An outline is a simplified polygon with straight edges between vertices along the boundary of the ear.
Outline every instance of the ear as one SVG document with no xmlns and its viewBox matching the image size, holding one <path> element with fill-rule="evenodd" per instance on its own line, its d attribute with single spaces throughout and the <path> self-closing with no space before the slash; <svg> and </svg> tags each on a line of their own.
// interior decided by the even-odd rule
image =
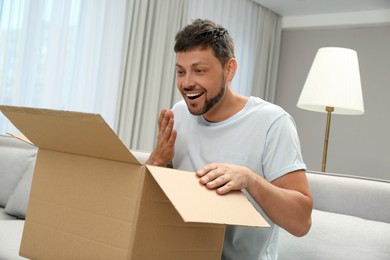
<svg viewBox="0 0 390 260">
<path fill-rule="evenodd" d="M 232 58 L 227 62 L 226 67 L 226 80 L 228 81 L 232 81 L 235 75 L 237 68 L 237 62 L 235 58 Z"/>
</svg>

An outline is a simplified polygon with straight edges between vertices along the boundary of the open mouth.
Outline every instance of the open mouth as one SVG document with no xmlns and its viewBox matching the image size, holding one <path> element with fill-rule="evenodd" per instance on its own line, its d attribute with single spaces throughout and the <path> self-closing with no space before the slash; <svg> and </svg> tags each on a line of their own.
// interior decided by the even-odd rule
<svg viewBox="0 0 390 260">
<path fill-rule="evenodd" d="M 201 92 L 199 93 L 187 93 L 186 96 L 188 99 L 193 100 L 197 99 L 198 98 L 204 94 L 205 93 Z"/>
</svg>

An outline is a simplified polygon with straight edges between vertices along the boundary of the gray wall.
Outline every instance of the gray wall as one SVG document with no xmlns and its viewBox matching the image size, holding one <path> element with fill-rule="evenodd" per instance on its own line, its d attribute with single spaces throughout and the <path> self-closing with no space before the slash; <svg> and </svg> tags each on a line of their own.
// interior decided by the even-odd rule
<svg viewBox="0 0 390 260">
<path fill-rule="evenodd" d="M 283 31 L 276 98 L 275 103 L 281 106 L 293 116 L 296 122 L 301 142 L 303 155 L 309 170 L 321 170 L 322 157 L 326 119 L 326 114 L 299 109 L 296 104 L 317 50 L 322 47 L 345 47 L 357 50 L 360 68 L 365 114 L 356 116 L 340 115 L 332 115 L 329 145 L 326 171 L 338 173 L 371 177 L 375 178 L 390 179 L 390 28 L 390 24 L 381 26 L 354 28 L 313 29 L 291 30 Z"/>
</svg>

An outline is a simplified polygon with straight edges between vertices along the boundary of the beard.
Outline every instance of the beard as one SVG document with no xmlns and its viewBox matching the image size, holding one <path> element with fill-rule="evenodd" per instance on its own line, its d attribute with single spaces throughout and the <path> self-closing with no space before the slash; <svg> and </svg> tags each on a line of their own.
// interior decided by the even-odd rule
<svg viewBox="0 0 390 260">
<path fill-rule="evenodd" d="M 191 110 L 190 106 L 187 103 L 187 107 L 189 111 L 192 115 L 198 116 L 203 115 L 209 111 L 211 109 L 223 98 L 225 94 L 226 85 L 223 81 L 221 84 L 219 93 L 215 96 L 211 98 L 206 100 L 204 105 L 199 109 L 195 111 L 196 110 Z"/>
</svg>

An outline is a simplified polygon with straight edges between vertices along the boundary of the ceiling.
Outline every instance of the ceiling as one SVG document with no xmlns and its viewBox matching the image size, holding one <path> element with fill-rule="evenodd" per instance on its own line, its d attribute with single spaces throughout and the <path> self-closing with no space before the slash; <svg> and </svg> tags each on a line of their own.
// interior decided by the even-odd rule
<svg viewBox="0 0 390 260">
<path fill-rule="evenodd" d="M 384 9 L 390 9 L 390 0 L 254 0 L 263 6 L 264 6 L 272 10 L 282 16 L 297 16 L 304 15 L 321 14 L 336 13 L 347 12 L 368 11 Z"/>
<path fill-rule="evenodd" d="M 291 27 L 307 24 L 313 24 L 314 26 L 325 25 L 328 20 L 329 25 L 354 24 L 360 24 L 383 23 L 390 24 L 390 0 L 254 0 L 254 1 L 267 8 L 281 15 L 284 22 L 284 27 Z"/>
</svg>

